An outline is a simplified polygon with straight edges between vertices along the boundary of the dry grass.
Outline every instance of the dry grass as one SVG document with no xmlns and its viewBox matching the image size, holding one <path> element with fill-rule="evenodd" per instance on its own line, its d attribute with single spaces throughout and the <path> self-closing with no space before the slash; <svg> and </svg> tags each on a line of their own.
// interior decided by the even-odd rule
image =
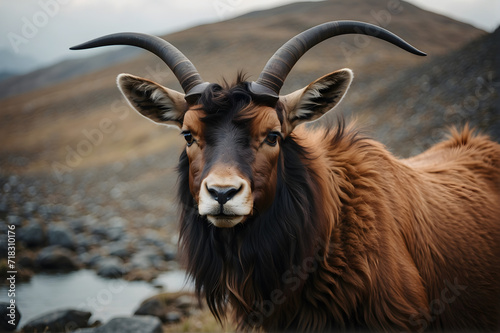
<svg viewBox="0 0 500 333">
<path fill-rule="evenodd" d="M 226 324 L 221 326 L 206 307 L 204 309 L 198 310 L 189 317 L 182 320 L 180 323 L 165 325 L 163 327 L 165 333 L 169 332 L 173 333 L 190 332 L 235 332 L 236 328 L 236 325 Z"/>
</svg>

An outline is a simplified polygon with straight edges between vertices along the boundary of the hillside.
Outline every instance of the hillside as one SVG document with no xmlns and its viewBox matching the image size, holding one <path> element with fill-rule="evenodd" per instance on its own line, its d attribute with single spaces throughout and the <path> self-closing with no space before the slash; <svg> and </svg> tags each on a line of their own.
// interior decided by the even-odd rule
<svg viewBox="0 0 500 333">
<path fill-rule="evenodd" d="M 21 75 L 17 75 L 13 73 L 3 78 L 0 72 L 0 101 L 3 99 L 53 85 L 87 73 L 93 72 L 117 63 L 128 60 L 141 53 L 136 49 L 130 49 L 123 53 L 121 49 L 112 51 L 86 58 L 67 60 Z"/>
<path fill-rule="evenodd" d="M 369 2 L 365 0 L 353 0 L 349 2 L 345 1 L 332 1 L 297 3 L 269 10 L 251 13 L 228 21 L 194 28 L 164 37 L 188 55 L 202 69 L 215 69 L 205 74 L 209 80 L 219 80 L 221 75 L 230 77 L 235 75 L 235 68 L 243 68 L 255 76 L 276 48 L 293 35 L 313 26 L 327 21 L 353 19 L 373 23 L 393 30 L 402 37 L 410 39 L 412 44 L 425 49 L 430 54 L 438 54 L 457 47 L 463 42 L 480 35 L 481 31 L 463 23 L 435 14 L 424 11 L 412 5 L 402 2 L 397 4 L 379 0 Z M 85 58 L 85 53 L 81 53 L 82 59 L 70 60 L 24 75 L 0 82 L 0 99 L 48 86 L 122 62 L 138 54 L 138 50 L 133 48 L 113 50 L 104 54 Z M 389 56 L 394 63 L 400 57 L 406 61 L 417 62 L 393 47 L 372 47 L 382 42 L 352 37 L 340 37 L 336 42 L 329 42 L 315 50 L 314 54 L 303 59 L 294 71 L 299 75 L 310 74 L 302 79 L 310 80 L 330 68 L 302 65 L 314 61 L 317 65 L 327 63 L 343 63 L 348 65 L 369 61 L 379 61 L 378 57 Z M 208 59 L 219 59 L 234 66 L 223 66 L 219 63 L 208 63 Z M 137 68 L 138 61 L 122 64 L 121 68 Z M 378 54 L 375 59 L 366 58 L 367 54 Z M 144 61 L 139 67 L 144 72 Z M 146 58 L 150 66 L 152 62 L 151 58 Z M 83 41 L 75 41 L 76 45 Z M 221 51 L 224 55 L 221 59 Z"/>
<path fill-rule="evenodd" d="M 352 113 L 362 114 L 363 123 L 370 126 L 369 133 L 386 144 L 389 149 L 400 156 L 411 156 L 419 153 L 445 138 L 451 127 L 462 128 L 467 124 L 472 127 L 500 142 L 500 27 L 495 32 L 472 41 L 460 49 L 434 58 L 430 61 L 401 72 L 390 81 L 378 87 L 362 98 L 356 98 L 350 109 Z"/>
<path fill-rule="evenodd" d="M 0 58 L 2 61 L 0 64 L 0 73 L 13 73 L 11 74 L 20 73 L 26 73 L 40 66 L 39 62 L 31 57 L 16 53 L 13 49 L 7 48 L 0 48 Z"/>
<path fill-rule="evenodd" d="M 420 9 L 412 5 L 402 2 L 400 8 L 387 8 L 387 1 L 345 0 L 293 4 L 266 11 L 258 12 L 220 23 L 201 26 L 166 36 L 169 41 L 185 53 L 193 61 L 206 81 L 220 81 L 223 77 L 231 80 L 241 68 L 250 75 L 249 80 L 255 79 L 268 59 L 280 45 L 296 33 L 322 22 L 338 19 L 353 19 L 377 23 L 393 31 L 430 55 L 426 58 L 416 57 L 384 42 L 367 37 L 344 36 L 322 43 L 305 55 L 294 68 L 284 86 L 283 93 L 299 88 L 320 76 L 339 68 L 349 67 L 354 70 L 356 77 L 350 93 L 344 101 L 343 108 L 351 105 L 356 97 L 370 92 L 374 85 L 379 85 L 396 78 L 396 73 L 406 68 L 433 60 L 436 56 L 453 50 L 485 33 L 473 27 Z M 1 118 L 5 129 L 1 131 L 0 138 L 10 143 L 0 151 L 5 168 L 21 171 L 26 169 L 43 171 L 50 165 L 46 162 L 64 160 L 66 152 L 58 143 L 74 146 L 85 137 L 81 133 L 83 129 L 98 126 L 98 120 L 104 117 L 116 118 L 111 105 L 125 105 L 115 86 L 115 76 L 123 71 L 150 78 L 175 89 L 180 89 L 178 83 L 165 65 L 152 55 L 142 53 L 138 58 L 87 74 L 53 86 L 46 84 L 38 90 L 3 100 Z M 160 147 L 152 147 L 148 138 L 155 133 L 159 135 L 171 135 L 154 128 L 147 122 L 140 121 L 137 115 L 132 114 L 118 123 L 116 132 L 81 163 L 79 167 L 109 163 L 127 153 L 127 149 L 137 149 L 141 154 L 153 151 Z M 71 71 L 64 62 L 59 68 L 54 67 L 49 75 L 37 73 L 23 77 L 21 81 L 43 81 Z M 13 159 L 24 163 L 22 170 L 16 163 L 10 163 Z M 93 59 L 89 57 L 87 66 L 92 67 Z M 135 48 L 128 48 L 129 52 L 136 52 Z"/>
</svg>

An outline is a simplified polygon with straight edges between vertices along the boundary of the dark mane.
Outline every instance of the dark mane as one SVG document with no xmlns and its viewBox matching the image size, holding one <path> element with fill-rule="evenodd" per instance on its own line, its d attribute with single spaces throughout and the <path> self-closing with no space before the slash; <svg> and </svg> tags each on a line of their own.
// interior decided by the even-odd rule
<svg viewBox="0 0 500 333">
<path fill-rule="evenodd" d="M 245 76 L 241 73 L 239 73 L 234 83 L 229 84 L 225 79 L 222 84 L 222 85 L 215 83 L 210 84 L 200 96 L 197 104 L 200 104 L 200 109 L 204 110 L 207 115 L 203 120 L 207 123 L 215 121 L 220 117 L 227 114 L 228 111 L 233 110 L 241 110 L 253 100 L 253 96 L 248 89 L 248 84 L 245 80 Z"/>
<path fill-rule="evenodd" d="M 315 185 L 303 161 L 307 161 L 309 153 L 290 136 L 283 141 L 278 168 L 278 179 L 275 199 L 270 209 L 263 213 L 258 213 L 243 224 L 230 229 L 215 228 L 204 218 L 198 215 L 194 201 L 189 191 L 188 160 L 185 151 L 181 156 L 179 163 L 179 196 L 183 210 L 181 217 L 180 245 L 189 274 L 193 277 L 197 294 L 204 295 L 213 314 L 221 321 L 226 312 L 228 296 L 238 318 L 245 321 L 244 325 L 260 327 L 263 323 L 249 315 L 253 312 L 257 313 L 264 302 L 270 298 L 273 291 L 281 291 L 292 309 L 295 296 L 291 298 L 291 293 L 299 294 L 305 281 L 286 286 L 283 280 L 285 272 L 293 272 L 296 267 L 302 265 L 304 258 L 312 256 L 314 251 L 310 246 L 319 236 L 318 222 L 311 219 L 317 209 L 314 196 L 316 192 Z M 290 322 L 298 314 L 291 312 L 280 316 Z M 272 323 L 278 328 L 287 323 Z"/>
</svg>

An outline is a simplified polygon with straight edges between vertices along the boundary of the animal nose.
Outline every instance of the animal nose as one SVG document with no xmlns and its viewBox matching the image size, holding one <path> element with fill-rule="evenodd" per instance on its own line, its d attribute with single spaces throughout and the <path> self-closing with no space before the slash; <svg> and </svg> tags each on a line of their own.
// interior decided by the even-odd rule
<svg viewBox="0 0 500 333">
<path fill-rule="evenodd" d="M 240 191 L 242 187 L 237 188 L 233 187 L 219 187 L 214 186 L 210 187 L 207 187 L 208 192 L 209 192 L 213 199 L 217 201 L 220 205 L 223 205 L 232 198 Z"/>
</svg>

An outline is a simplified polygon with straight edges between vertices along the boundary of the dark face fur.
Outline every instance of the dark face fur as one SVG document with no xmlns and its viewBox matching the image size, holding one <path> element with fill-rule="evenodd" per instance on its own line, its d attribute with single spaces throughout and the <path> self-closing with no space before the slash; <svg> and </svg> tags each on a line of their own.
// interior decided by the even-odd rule
<svg viewBox="0 0 500 333">
<path fill-rule="evenodd" d="M 256 212 L 265 210 L 271 204 L 276 184 L 276 173 L 280 142 L 283 136 L 281 123 L 275 109 L 254 104 L 252 96 L 245 88 L 244 83 L 228 89 L 223 89 L 217 85 L 210 86 L 200 100 L 200 104 L 189 109 L 184 116 L 182 132 L 187 143 L 186 151 L 189 161 L 189 183 L 190 191 L 198 206 L 199 214 L 205 217 L 217 227 L 231 227 L 244 221 Z"/>
</svg>

